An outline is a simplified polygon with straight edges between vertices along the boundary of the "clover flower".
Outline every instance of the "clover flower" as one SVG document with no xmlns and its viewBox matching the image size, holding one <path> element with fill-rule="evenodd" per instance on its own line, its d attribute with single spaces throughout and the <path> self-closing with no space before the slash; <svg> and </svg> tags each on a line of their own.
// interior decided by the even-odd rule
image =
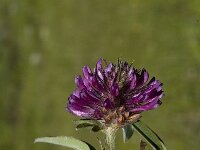
<svg viewBox="0 0 200 150">
<path fill-rule="evenodd" d="M 135 130 L 141 135 L 142 139 L 140 143 L 140 149 L 145 149 L 147 141 L 151 145 L 153 149 L 160 150 L 167 150 L 167 149 L 164 143 L 158 135 L 144 123 L 140 119 L 142 112 L 154 109 L 161 105 L 161 99 L 163 95 L 162 87 L 162 83 L 153 77 L 149 80 L 149 74 L 144 68 L 140 70 L 136 69 L 132 65 L 125 61 L 118 60 L 118 64 L 108 63 L 104 59 L 99 59 L 93 72 L 88 65 L 83 67 L 83 76 L 76 76 L 75 81 L 77 87 L 69 97 L 66 109 L 74 115 L 81 117 L 81 119 L 74 121 L 77 124 L 76 129 L 84 128 L 88 128 L 95 132 L 102 131 L 106 137 L 101 140 L 97 138 L 101 150 L 115 150 L 115 143 L 116 133 L 121 127 L 123 134 L 123 138 L 124 142 L 128 141 L 132 136 Z M 54 144 L 78 150 L 96 150 L 96 148 L 89 143 L 72 137 L 62 136 L 55 137 L 44 137 L 38 138 L 34 141 Z"/>
<path fill-rule="evenodd" d="M 118 63 L 116 65 L 112 63 L 107 64 L 106 60 L 99 59 L 93 72 L 89 66 L 83 66 L 83 77 L 79 76 L 76 77 L 75 80 L 77 87 L 74 92 L 70 95 L 69 100 L 67 106 L 67 110 L 73 114 L 82 118 L 97 120 L 101 120 L 107 125 L 113 124 L 122 125 L 132 122 L 136 120 L 140 117 L 140 112 L 146 111 L 157 108 L 161 103 L 161 99 L 163 95 L 162 87 L 162 83 L 154 77 L 149 81 L 149 75 L 147 71 L 143 68 L 142 70 L 135 69 L 131 63 L 129 66 L 128 62 L 118 60 Z"/>
</svg>

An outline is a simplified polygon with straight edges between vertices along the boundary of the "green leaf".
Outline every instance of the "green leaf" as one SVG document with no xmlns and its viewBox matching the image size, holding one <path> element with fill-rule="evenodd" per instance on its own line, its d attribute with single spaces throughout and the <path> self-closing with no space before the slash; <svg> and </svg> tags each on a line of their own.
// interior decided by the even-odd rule
<svg viewBox="0 0 200 150">
<path fill-rule="evenodd" d="M 78 129 L 87 128 L 91 129 L 91 131 L 96 132 L 100 131 L 102 129 L 100 127 L 94 124 L 84 123 L 80 124 L 76 126 L 77 131 Z"/>
<path fill-rule="evenodd" d="M 138 121 L 134 123 L 133 124 L 134 129 L 145 139 L 146 139 L 147 142 L 156 150 L 167 150 L 167 149 L 164 144 L 164 143 L 158 135 L 151 129 L 145 124 L 143 123 L 139 120 L 140 121 Z"/>
<path fill-rule="evenodd" d="M 81 119 L 81 120 L 74 121 L 75 123 L 76 125 L 77 123 L 76 129 L 79 130 L 77 129 L 88 128 L 92 130 L 90 131 L 97 132 L 101 130 L 101 124 L 96 121 L 92 120 L 85 119 Z"/>
<path fill-rule="evenodd" d="M 48 143 L 62 146 L 74 149 L 75 150 L 95 150 L 95 148 L 91 145 L 87 143 L 80 140 L 76 139 L 72 137 L 60 136 L 56 137 L 43 137 L 35 139 L 34 143 L 40 142 L 44 143 Z"/>
<path fill-rule="evenodd" d="M 88 128 L 92 128 L 94 125 L 95 124 L 85 123 L 80 123 L 82 124 L 78 124 L 76 127 L 76 129 L 86 128 L 90 127 Z"/>
<path fill-rule="evenodd" d="M 95 126 L 92 127 L 92 131 L 95 132 L 97 132 L 101 130 L 101 128 L 100 127 L 95 125 Z"/>
<path fill-rule="evenodd" d="M 76 120 L 73 122 L 77 125 L 85 123 L 87 124 L 91 124 L 94 125 L 92 124 L 97 125 L 99 124 L 96 120 L 84 119 L 79 119 L 81 120 Z"/>
<path fill-rule="evenodd" d="M 123 134 L 123 140 L 125 144 L 132 136 L 134 132 L 133 127 L 133 126 L 129 124 L 127 125 L 122 128 Z"/>
</svg>

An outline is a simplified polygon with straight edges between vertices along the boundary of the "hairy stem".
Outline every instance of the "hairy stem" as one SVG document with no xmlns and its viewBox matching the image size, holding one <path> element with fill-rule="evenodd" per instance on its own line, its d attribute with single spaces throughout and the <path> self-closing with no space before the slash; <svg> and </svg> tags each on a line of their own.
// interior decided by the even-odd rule
<svg viewBox="0 0 200 150">
<path fill-rule="evenodd" d="M 115 140 L 117 129 L 118 128 L 112 127 L 107 127 L 104 131 L 104 132 L 106 135 L 106 144 L 107 150 L 115 150 Z"/>
</svg>

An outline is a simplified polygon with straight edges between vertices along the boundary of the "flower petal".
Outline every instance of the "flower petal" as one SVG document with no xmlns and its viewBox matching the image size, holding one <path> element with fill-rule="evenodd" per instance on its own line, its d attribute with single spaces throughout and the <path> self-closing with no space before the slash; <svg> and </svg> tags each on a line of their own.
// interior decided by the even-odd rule
<svg viewBox="0 0 200 150">
<path fill-rule="evenodd" d="M 149 75 L 147 71 L 143 68 L 140 76 L 138 73 L 138 77 L 136 86 L 139 87 L 137 86 L 142 86 L 144 84 L 148 81 Z"/>
<path fill-rule="evenodd" d="M 84 66 L 83 69 L 83 74 L 86 79 L 88 79 L 92 74 L 92 72 L 89 66 Z"/>
<path fill-rule="evenodd" d="M 75 115 L 80 116 L 78 117 L 88 118 L 92 118 L 96 117 L 94 115 L 95 110 L 85 106 L 82 106 L 76 103 L 68 103 L 67 108 L 67 110 Z"/>
<path fill-rule="evenodd" d="M 75 79 L 75 82 L 78 88 L 81 90 L 85 87 L 82 79 L 81 76 L 77 76 Z"/>
<path fill-rule="evenodd" d="M 98 106 L 102 106 L 102 101 L 96 97 L 89 94 L 88 93 L 85 89 L 83 89 L 80 94 L 80 98 L 87 102 L 88 107 L 89 106 L 93 106 L 91 107 L 96 108 Z"/>
<path fill-rule="evenodd" d="M 102 59 L 99 59 L 96 65 L 95 72 L 97 76 L 98 77 L 102 80 L 104 80 L 104 77 L 102 71 L 103 70 L 102 65 Z"/>
<path fill-rule="evenodd" d="M 119 92 L 119 87 L 117 83 L 115 83 L 111 88 L 111 92 L 112 96 L 118 96 Z"/>
<path fill-rule="evenodd" d="M 137 81 L 137 77 L 135 73 L 133 73 L 130 85 L 130 88 L 131 90 L 135 88 L 136 86 Z"/>
<path fill-rule="evenodd" d="M 107 99 L 104 101 L 104 107 L 107 109 L 113 109 L 114 108 L 114 104 L 111 100 Z"/>
<path fill-rule="evenodd" d="M 160 101 L 158 97 L 155 97 L 154 100 L 153 98 L 151 102 L 144 105 L 136 106 L 138 107 L 134 107 L 131 109 L 130 107 L 129 110 L 131 112 L 138 113 L 139 112 L 151 110 L 156 108 L 161 105 L 162 102 Z"/>
</svg>

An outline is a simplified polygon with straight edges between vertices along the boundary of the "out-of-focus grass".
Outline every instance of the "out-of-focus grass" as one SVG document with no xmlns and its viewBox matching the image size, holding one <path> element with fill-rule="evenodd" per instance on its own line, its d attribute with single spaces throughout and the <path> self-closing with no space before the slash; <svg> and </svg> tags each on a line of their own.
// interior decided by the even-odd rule
<svg viewBox="0 0 200 150">
<path fill-rule="evenodd" d="M 67 98 L 74 88 L 74 76 L 81 73 L 81 67 L 86 64 L 93 66 L 98 58 L 102 57 L 108 60 L 115 61 L 120 57 L 134 63 L 136 67 L 144 67 L 149 70 L 150 74 L 155 76 L 164 83 L 165 97 L 163 100 L 163 104 L 159 109 L 143 114 L 143 120 L 156 131 L 163 139 L 169 149 L 183 150 L 192 149 L 199 149 L 200 137 L 200 92 L 200 27 L 200 2 L 197 0 L 188 1 L 184 0 L 168 1 L 161 1 L 157 0 L 147 1 L 137 1 L 130 0 L 126 1 L 118 0 L 105 1 L 91 0 L 65 0 L 58 1 L 36 0 L 23 0 L 19 1 L 11 0 L 0 0 L 0 7 L 0 122 L 0 149 L 11 149 L 18 150 L 35 149 L 39 150 L 50 149 L 64 149 L 64 148 L 42 144 L 34 145 L 33 141 L 35 137 L 46 136 L 64 135 L 75 136 L 90 141 L 97 145 L 94 135 L 84 131 L 76 132 L 72 123 L 74 117 L 65 111 L 65 106 Z M 117 140 L 117 149 L 124 149 L 129 150 L 138 148 L 138 136 L 136 136 L 125 145 L 121 141 L 119 133 Z"/>
</svg>

